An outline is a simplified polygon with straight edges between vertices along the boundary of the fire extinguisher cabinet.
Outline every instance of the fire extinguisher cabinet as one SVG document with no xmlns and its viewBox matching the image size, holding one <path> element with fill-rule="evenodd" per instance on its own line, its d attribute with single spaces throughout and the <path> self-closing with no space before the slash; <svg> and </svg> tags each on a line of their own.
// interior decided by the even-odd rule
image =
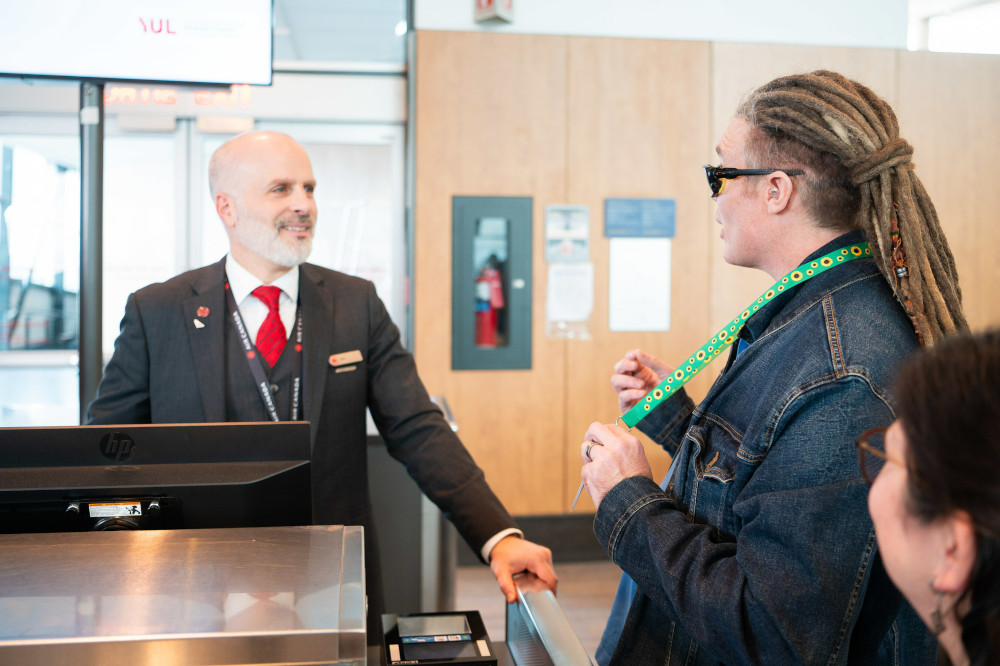
<svg viewBox="0 0 1000 666">
<path fill-rule="evenodd" d="M 452 241 L 452 370 L 480 370 L 531 369 L 532 282 L 532 199 L 528 197 L 473 197 L 457 196 L 453 198 Z"/>
</svg>

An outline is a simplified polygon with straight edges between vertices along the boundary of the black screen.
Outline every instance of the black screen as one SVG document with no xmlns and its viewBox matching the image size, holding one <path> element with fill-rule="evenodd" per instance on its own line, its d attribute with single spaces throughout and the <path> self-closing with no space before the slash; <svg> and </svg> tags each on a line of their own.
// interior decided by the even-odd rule
<svg viewBox="0 0 1000 666">
<path fill-rule="evenodd" d="M 85 426 L 50 428 L 0 428 L 0 533 L 75 531 L 102 529 L 159 529 L 304 525 L 311 524 L 311 501 L 309 425 L 304 422 Z"/>
</svg>

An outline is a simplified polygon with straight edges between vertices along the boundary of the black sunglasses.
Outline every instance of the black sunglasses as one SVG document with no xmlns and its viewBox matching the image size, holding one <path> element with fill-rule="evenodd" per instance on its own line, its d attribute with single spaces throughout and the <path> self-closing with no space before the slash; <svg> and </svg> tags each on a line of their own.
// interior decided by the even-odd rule
<svg viewBox="0 0 1000 666">
<path fill-rule="evenodd" d="M 725 189 L 727 181 L 740 176 L 761 175 L 767 175 L 779 171 L 791 176 L 803 175 L 804 171 L 797 169 L 770 168 L 766 169 L 743 169 L 729 168 L 704 165 L 705 172 L 711 189 L 713 198 L 723 193 Z"/>
</svg>

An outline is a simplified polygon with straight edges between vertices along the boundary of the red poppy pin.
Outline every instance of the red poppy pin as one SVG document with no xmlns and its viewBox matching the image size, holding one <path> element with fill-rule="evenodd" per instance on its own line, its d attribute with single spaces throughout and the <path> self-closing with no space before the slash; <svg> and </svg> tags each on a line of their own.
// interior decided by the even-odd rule
<svg viewBox="0 0 1000 666">
<path fill-rule="evenodd" d="M 210 313 L 210 309 L 204 306 L 198 306 L 196 313 L 199 318 L 203 318 L 208 316 Z"/>
</svg>

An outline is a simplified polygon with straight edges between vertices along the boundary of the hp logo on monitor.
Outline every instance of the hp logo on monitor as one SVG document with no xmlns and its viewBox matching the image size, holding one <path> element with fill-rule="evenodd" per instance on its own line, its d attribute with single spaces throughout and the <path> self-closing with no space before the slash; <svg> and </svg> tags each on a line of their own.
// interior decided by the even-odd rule
<svg viewBox="0 0 1000 666">
<path fill-rule="evenodd" d="M 102 455 L 116 463 L 120 463 L 129 459 L 135 448 L 135 443 L 132 437 L 124 432 L 111 432 L 101 439 L 100 446 Z"/>
</svg>

